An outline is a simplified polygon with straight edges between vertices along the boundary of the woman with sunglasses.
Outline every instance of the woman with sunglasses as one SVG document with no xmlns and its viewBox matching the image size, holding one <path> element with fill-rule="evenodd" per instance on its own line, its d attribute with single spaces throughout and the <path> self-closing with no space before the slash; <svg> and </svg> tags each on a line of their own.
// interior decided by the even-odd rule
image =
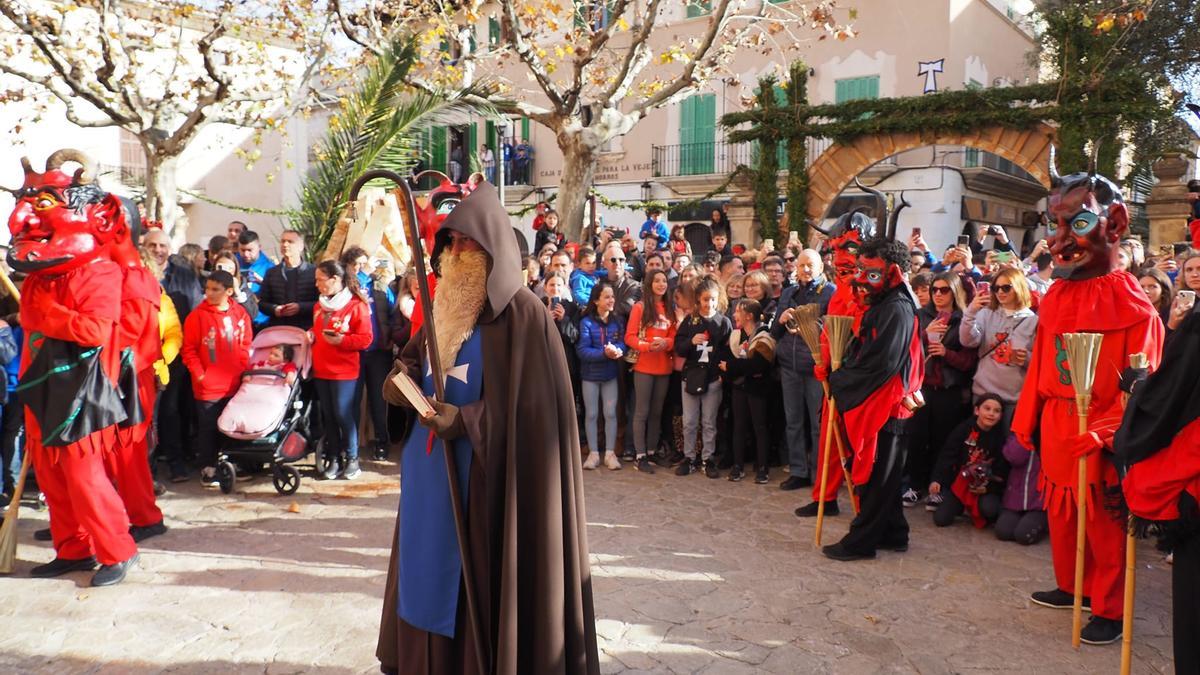
<svg viewBox="0 0 1200 675">
<path fill-rule="evenodd" d="M 904 506 L 915 506 L 920 500 L 919 490 L 929 485 L 934 464 L 954 425 L 968 416 L 972 379 L 977 358 L 976 350 L 962 344 L 959 333 L 963 312 L 968 304 L 959 274 L 952 272 L 943 272 L 933 277 L 929 285 L 929 302 L 918 311 L 921 339 L 926 355 L 924 383 L 921 389 L 926 405 L 917 410 L 908 425 L 909 449 L 905 469 L 905 488 L 902 495 Z"/>
<path fill-rule="evenodd" d="M 1037 315 L 1030 309 L 1031 295 L 1023 272 L 1015 269 L 1005 269 L 998 273 L 988 291 L 977 291 L 975 299 L 965 310 L 959 330 L 959 337 L 964 346 L 978 349 L 978 364 L 972 386 L 972 391 L 976 399 L 990 392 L 998 393 L 1004 404 L 1003 428 L 1007 430 L 1027 372 L 1030 354 L 1038 321 Z"/>
</svg>

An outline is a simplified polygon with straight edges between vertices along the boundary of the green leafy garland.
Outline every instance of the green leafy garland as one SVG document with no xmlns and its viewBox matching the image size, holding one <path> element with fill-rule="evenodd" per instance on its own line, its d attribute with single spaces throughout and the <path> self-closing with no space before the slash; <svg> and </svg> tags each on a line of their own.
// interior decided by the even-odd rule
<svg viewBox="0 0 1200 675">
<path fill-rule="evenodd" d="M 809 242 L 809 229 L 807 219 L 807 200 L 810 181 L 807 164 L 807 137 L 796 136 L 786 140 L 788 161 L 787 198 L 785 217 L 789 230 L 797 232 L 801 242 Z M 807 89 L 808 65 L 802 61 L 796 61 L 790 66 L 787 96 L 789 105 L 795 108 L 807 102 Z"/>
<path fill-rule="evenodd" d="M 760 236 L 764 239 L 774 239 L 778 233 L 777 198 L 778 192 L 776 184 L 779 170 L 778 149 L 780 136 L 772 134 L 762 134 L 757 139 L 757 149 L 756 166 L 753 179 L 754 187 L 754 207 L 759 226 Z M 773 75 L 767 75 L 759 79 L 759 88 L 756 96 L 761 110 L 767 117 L 774 117 L 777 107 L 775 91 L 777 80 Z"/>
</svg>

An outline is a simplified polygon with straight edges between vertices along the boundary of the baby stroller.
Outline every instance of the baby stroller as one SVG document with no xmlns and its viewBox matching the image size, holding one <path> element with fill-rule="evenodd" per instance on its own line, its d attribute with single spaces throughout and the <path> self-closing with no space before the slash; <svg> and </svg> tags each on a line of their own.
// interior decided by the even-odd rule
<svg viewBox="0 0 1200 675">
<path fill-rule="evenodd" d="M 291 385 L 286 384 L 285 373 L 272 369 L 254 369 L 247 371 L 243 382 L 218 419 L 218 430 L 226 437 L 218 451 L 217 476 L 220 489 L 227 494 L 231 492 L 237 476 L 237 467 L 271 465 L 273 485 L 279 494 L 288 495 L 297 491 L 300 481 L 300 471 L 292 464 L 306 458 L 312 445 L 310 426 L 313 404 L 302 394 L 302 380 L 308 376 L 311 365 L 311 344 L 307 332 L 297 327 L 277 326 L 264 329 L 253 339 L 250 363 L 262 360 L 274 346 L 287 345 L 292 347 L 292 361 L 298 375 Z"/>
</svg>

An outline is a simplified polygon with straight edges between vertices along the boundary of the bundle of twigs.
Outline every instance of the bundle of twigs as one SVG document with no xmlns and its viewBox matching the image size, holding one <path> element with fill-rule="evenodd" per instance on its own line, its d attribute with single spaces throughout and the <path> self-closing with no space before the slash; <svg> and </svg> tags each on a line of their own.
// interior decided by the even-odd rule
<svg viewBox="0 0 1200 675">
<path fill-rule="evenodd" d="M 1089 409 L 1096 368 L 1103 335 L 1098 333 L 1065 333 L 1063 337 L 1076 402 L 1079 434 L 1086 434 Z M 1079 649 L 1082 624 L 1082 606 L 1086 536 L 1086 519 L 1088 490 L 1087 475 L 1087 459 L 1085 455 L 1078 460 L 1077 511 L 1077 543 L 1076 550 L 1072 645 Z"/>
<path fill-rule="evenodd" d="M 824 448 L 822 454 L 820 491 L 819 496 L 816 529 L 814 537 L 814 545 L 820 548 L 825 508 L 825 496 L 828 484 L 828 471 L 830 448 L 832 444 L 839 443 L 839 455 L 843 455 L 845 451 L 841 447 L 841 435 L 835 428 L 837 413 L 836 401 L 828 396 L 827 388 L 827 410 Z M 853 316 L 830 315 L 825 318 L 825 333 L 830 352 L 831 372 L 840 368 L 845 351 L 852 335 Z M 852 503 L 857 513 L 857 505 L 853 498 L 853 487 L 847 472 L 847 489 L 851 496 Z M 847 470 L 843 462 L 843 471 Z"/>
<path fill-rule="evenodd" d="M 800 336 L 810 351 L 818 366 L 823 362 L 820 346 L 821 323 L 820 306 L 815 303 L 794 307 L 791 320 L 787 327 L 789 331 Z"/>
</svg>

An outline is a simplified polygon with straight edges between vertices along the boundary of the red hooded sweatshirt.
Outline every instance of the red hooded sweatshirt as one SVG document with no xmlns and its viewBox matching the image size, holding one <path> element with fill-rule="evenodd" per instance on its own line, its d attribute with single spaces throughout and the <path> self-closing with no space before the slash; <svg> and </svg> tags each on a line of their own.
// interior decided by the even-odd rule
<svg viewBox="0 0 1200 675">
<path fill-rule="evenodd" d="M 213 401 L 230 397 L 237 391 L 241 376 L 248 366 L 252 333 L 251 319 L 240 305 L 231 301 L 227 310 L 222 310 L 207 302 L 202 302 L 188 316 L 185 322 L 183 344 L 181 354 L 183 362 L 191 374 L 195 399 L 202 401 Z"/>
<path fill-rule="evenodd" d="M 331 301 L 322 298 L 314 308 L 312 361 L 314 377 L 330 380 L 357 380 L 360 375 L 359 357 L 361 351 L 366 349 L 372 341 L 372 330 L 370 308 L 358 295 L 350 294 L 348 301 L 339 307 L 338 295 Z M 330 343 L 326 334 L 326 330 L 341 333 L 342 341 L 336 345 Z"/>
</svg>

